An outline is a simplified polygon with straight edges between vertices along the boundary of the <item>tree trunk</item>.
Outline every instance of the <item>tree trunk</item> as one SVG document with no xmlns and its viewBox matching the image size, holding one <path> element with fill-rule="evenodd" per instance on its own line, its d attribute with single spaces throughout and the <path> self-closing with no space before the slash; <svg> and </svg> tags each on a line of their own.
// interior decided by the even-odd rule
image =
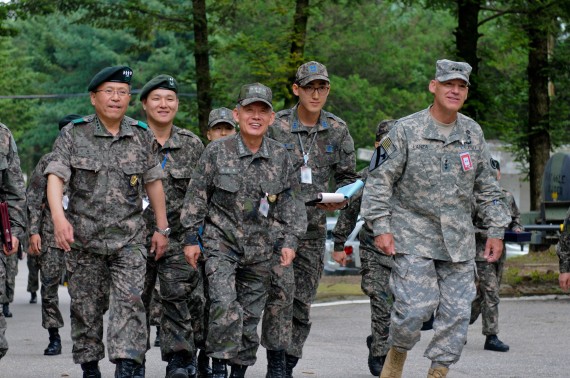
<svg viewBox="0 0 570 378">
<path fill-rule="evenodd" d="M 456 37 L 456 54 L 459 59 L 468 63 L 472 66 L 472 72 L 470 78 L 470 84 L 468 100 L 461 111 L 477 121 L 485 103 L 480 98 L 481 94 L 478 90 L 478 69 L 479 59 L 477 55 L 478 40 L 481 35 L 478 31 L 478 18 L 481 5 L 481 0 L 457 0 L 458 12 L 458 25 L 454 33 Z"/>
<path fill-rule="evenodd" d="M 296 0 L 296 8 L 294 18 L 293 31 L 291 41 L 292 40 L 289 61 L 288 89 L 288 96 L 285 102 L 285 108 L 291 108 L 296 102 L 296 98 L 292 91 L 291 85 L 294 82 L 297 68 L 304 62 L 304 51 L 306 40 L 308 19 L 309 7 L 309 0 Z"/>
<path fill-rule="evenodd" d="M 194 53 L 196 69 L 196 83 L 199 127 L 202 137 L 206 138 L 208 120 L 212 105 L 211 86 L 211 79 L 209 61 L 209 52 L 208 33 L 206 11 L 206 4 L 205 0 L 193 0 L 193 15 L 194 37 L 195 44 Z"/>
<path fill-rule="evenodd" d="M 529 110 L 528 129 L 529 163 L 531 210 L 539 210 L 541 201 L 541 183 L 546 164 L 550 156 L 551 144 L 549 130 L 549 116 L 550 100 L 548 90 L 548 37 L 547 26 L 550 21 L 548 17 L 536 13 L 528 15 L 529 21 L 527 31 L 529 39 L 529 58 L 527 71 L 529 84 L 528 106 Z"/>
</svg>

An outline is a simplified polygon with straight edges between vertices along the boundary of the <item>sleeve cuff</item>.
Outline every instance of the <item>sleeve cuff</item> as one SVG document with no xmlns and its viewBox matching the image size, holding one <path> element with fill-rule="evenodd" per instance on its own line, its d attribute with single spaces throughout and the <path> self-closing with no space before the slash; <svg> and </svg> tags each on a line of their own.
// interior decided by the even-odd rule
<svg viewBox="0 0 570 378">
<path fill-rule="evenodd" d="M 282 248 L 289 248 L 295 250 L 293 251 L 297 251 L 298 247 L 298 239 L 296 236 L 292 235 L 285 235 Z"/>
<path fill-rule="evenodd" d="M 374 220 L 372 224 L 372 228 L 374 236 L 377 236 L 383 234 L 392 233 L 391 231 L 390 222 L 390 218 L 387 216 L 379 218 L 378 218 Z"/>
<path fill-rule="evenodd" d="M 504 239 L 504 232 L 505 232 L 504 228 L 498 227 L 490 227 L 487 231 L 487 238 L 500 239 Z"/>
</svg>

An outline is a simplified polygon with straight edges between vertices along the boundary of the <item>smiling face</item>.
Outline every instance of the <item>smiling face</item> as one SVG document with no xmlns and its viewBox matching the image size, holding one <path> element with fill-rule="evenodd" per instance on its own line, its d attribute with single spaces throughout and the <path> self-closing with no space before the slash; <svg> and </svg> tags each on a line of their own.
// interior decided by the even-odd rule
<svg viewBox="0 0 570 378">
<path fill-rule="evenodd" d="M 121 121 L 127 112 L 129 102 L 131 97 L 129 84 L 124 83 L 104 82 L 94 91 L 90 93 L 91 102 L 94 107 L 98 117 L 102 120 L 105 125 L 110 125 Z"/>
<path fill-rule="evenodd" d="M 158 88 L 151 91 L 146 98 L 142 101 L 144 110 L 146 111 L 148 123 L 152 125 L 163 126 L 168 126 L 172 125 L 178 109 L 179 103 L 179 99 L 174 91 L 167 89 Z"/>
<path fill-rule="evenodd" d="M 272 124 L 275 118 L 275 114 L 272 109 L 272 108 L 263 102 L 259 101 L 246 105 L 238 105 L 233 111 L 234 120 L 239 124 L 240 132 L 244 138 L 261 139 L 266 132 L 270 124 Z"/>
<path fill-rule="evenodd" d="M 460 79 L 453 79 L 448 81 L 442 82 L 435 80 L 431 80 L 429 87 L 430 92 L 434 94 L 434 99 L 433 110 L 434 112 L 448 115 L 456 113 L 461 109 L 467 97 L 468 91 L 468 86 L 466 82 Z"/>
</svg>

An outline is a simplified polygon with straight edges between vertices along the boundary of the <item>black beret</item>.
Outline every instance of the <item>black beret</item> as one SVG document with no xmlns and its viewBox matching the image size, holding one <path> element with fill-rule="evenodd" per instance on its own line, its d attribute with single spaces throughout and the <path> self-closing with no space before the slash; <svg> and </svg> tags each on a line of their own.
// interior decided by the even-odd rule
<svg viewBox="0 0 570 378">
<path fill-rule="evenodd" d="M 125 83 L 130 84 L 133 74 L 133 72 L 131 68 L 127 66 L 114 66 L 110 67 L 107 67 L 103 69 L 93 77 L 88 87 L 88 91 L 92 92 L 92 91 L 96 90 L 98 86 L 105 82 L 112 82 Z"/>
<path fill-rule="evenodd" d="M 170 90 L 175 91 L 173 92 L 178 93 L 178 86 L 176 81 L 173 77 L 168 75 L 162 74 L 152 79 L 144 85 L 140 93 L 140 97 L 139 97 L 141 101 L 145 99 L 151 91 L 158 88 Z"/>
<path fill-rule="evenodd" d="M 82 116 L 77 114 L 69 114 L 62 118 L 59 122 L 59 128 L 60 130 L 68 124 L 74 120 L 81 118 L 82 118 Z"/>
</svg>

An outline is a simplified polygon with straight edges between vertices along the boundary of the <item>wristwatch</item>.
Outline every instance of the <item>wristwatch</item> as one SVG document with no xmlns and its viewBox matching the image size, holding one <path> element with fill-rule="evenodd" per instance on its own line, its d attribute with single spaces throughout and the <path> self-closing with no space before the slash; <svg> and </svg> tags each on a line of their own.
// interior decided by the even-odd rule
<svg viewBox="0 0 570 378">
<path fill-rule="evenodd" d="M 171 232 L 171 228 L 170 227 L 164 228 L 166 229 L 161 229 L 157 227 L 156 228 L 156 232 L 157 232 L 166 237 L 170 237 L 169 236 Z"/>
</svg>

